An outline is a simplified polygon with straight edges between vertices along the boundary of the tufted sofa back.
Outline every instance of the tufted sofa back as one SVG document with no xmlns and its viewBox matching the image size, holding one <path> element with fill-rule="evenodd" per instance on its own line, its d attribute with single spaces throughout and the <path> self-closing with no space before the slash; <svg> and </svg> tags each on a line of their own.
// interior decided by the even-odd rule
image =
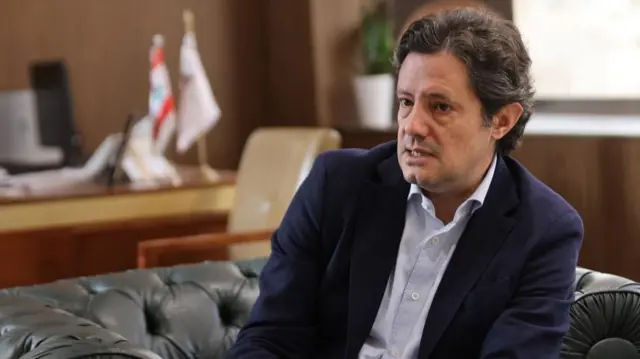
<svg viewBox="0 0 640 359">
<path fill-rule="evenodd" d="M 95 359 L 144 359 L 223 358 L 249 314 L 250 310 L 258 295 L 257 279 L 265 259 L 242 262 L 207 262 L 193 265 L 130 271 L 119 273 L 60 281 L 38 286 L 0 290 L 0 359 L 72 358 Z M 571 310 L 572 325 L 564 340 L 560 358 L 570 359 L 640 359 L 640 284 L 618 276 L 578 268 L 575 284 L 576 300 Z"/>
<path fill-rule="evenodd" d="M 121 349 L 146 348 L 164 358 L 222 358 L 236 337 L 258 295 L 257 276 L 265 260 L 236 263 L 226 262 L 209 262 L 193 265 L 145 270 L 134 270 L 120 273 L 60 281 L 40 286 L 7 289 L 0 292 L 0 359 L 14 359 L 39 346 L 41 340 L 54 340 L 56 336 L 69 335 L 79 339 L 88 339 L 92 342 Z M 132 357 L 152 358 L 153 354 L 141 350 Z"/>
</svg>

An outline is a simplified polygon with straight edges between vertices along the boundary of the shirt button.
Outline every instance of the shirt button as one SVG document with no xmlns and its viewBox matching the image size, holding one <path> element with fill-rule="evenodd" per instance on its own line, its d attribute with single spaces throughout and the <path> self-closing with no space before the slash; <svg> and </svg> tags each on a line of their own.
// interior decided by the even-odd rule
<svg viewBox="0 0 640 359">
<path fill-rule="evenodd" d="M 397 349 L 393 348 L 394 349 L 391 349 L 390 353 L 392 357 L 399 357 L 399 351 Z"/>
<path fill-rule="evenodd" d="M 440 237 L 435 237 L 432 239 L 432 243 L 435 245 L 437 245 L 438 244 L 440 239 L 438 238 Z"/>
<path fill-rule="evenodd" d="M 419 293 L 415 292 L 414 291 L 411 295 L 411 298 L 414 300 L 418 300 L 420 296 Z"/>
</svg>

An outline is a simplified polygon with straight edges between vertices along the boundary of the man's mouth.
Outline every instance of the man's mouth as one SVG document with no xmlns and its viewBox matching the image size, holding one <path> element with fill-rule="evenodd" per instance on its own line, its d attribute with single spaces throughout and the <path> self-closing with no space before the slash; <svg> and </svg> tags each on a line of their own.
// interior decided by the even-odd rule
<svg viewBox="0 0 640 359">
<path fill-rule="evenodd" d="M 406 148 L 405 150 L 409 155 L 410 157 L 414 157 L 416 158 L 426 156 L 432 156 L 429 152 L 421 148 Z"/>
</svg>

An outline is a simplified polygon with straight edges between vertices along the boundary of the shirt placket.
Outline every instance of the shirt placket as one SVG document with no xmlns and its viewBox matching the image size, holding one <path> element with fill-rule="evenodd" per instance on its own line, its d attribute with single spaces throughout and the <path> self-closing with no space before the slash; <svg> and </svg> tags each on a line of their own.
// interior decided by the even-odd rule
<svg viewBox="0 0 640 359">
<path fill-rule="evenodd" d="M 402 355 L 401 348 L 405 348 L 408 341 L 416 325 L 420 325 L 416 320 L 426 305 L 430 294 L 428 290 L 436 280 L 438 273 L 433 270 L 440 259 L 440 237 L 444 234 L 436 232 L 429 236 L 426 241 L 421 241 L 419 247 L 420 249 L 414 266 L 408 279 L 407 284 L 401 298 L 399 308 L 392 325 L 390 356 L 394 358 Z M 435 260 L 430 259 L 435 257 Z"/>
</svg>

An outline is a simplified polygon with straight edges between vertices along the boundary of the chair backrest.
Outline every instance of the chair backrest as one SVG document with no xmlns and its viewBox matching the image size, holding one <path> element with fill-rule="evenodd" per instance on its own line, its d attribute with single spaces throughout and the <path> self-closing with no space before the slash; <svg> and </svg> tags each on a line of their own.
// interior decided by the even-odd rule
<svg viewBox="0 0 640 359">
<path fill-rule="evenodd" d="M 273 230 L 279 225 L 290 202 L 298 187 L 308 174 L 317 156 L 324 151 L 341 148 L 341 136 L 336 130 L 328 128 L 269 127 L 258 129 L 252 133 L 248 139 L 243 152 L 237 178 L 235 202 L 230 215 L 227 230 L 232 233 L 261 230 Z M 230 254 L 232 259 L 264 256 L 269 254 L 268 242 L 264 243 L 236 246 L 231 247 Z"/>
</svg>

